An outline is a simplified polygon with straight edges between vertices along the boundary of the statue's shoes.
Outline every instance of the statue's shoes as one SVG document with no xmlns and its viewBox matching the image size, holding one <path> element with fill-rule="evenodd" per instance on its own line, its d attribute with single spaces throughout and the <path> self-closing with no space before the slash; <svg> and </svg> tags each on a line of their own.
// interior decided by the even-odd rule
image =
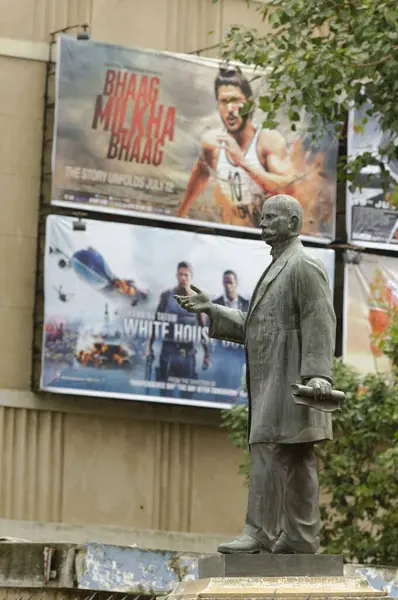
<svg viewBox="0 0 398 600">
<path fill-rule="evenodd" d="M 254 538 L 246 533 L 242 533 L 236 538 L 230 542 L 226 542 L 219 545 L 218 552 L 222 554 L 235 554 L 242 553 L 248 554 L 269 553 L 270 551 L 264 546 Z"/>
<path fill-rule="evenodd" d="M 272 550 L 273 555 L 274 554 L 294 554 L 298 552 L 292 547 L 284 540 L 279 539 L 275 544 Z"/>
<path fill-rule="evenodd" d="M 300 548 L 300 550 L 294 547 L 293 543 L 289 539 L 283 532 L 273 547 L 272 552 L 274 554 L 314 554 L 318 552 L 314 550 L 309 548 Z"/>
</svg>

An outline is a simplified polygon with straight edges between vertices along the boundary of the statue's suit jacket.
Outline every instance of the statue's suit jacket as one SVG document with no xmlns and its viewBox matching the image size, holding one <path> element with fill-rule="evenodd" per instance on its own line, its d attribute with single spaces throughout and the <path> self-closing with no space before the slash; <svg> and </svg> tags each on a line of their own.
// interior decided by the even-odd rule
<svg viewBox="0 0 398 600">
<path fill-rule="evenodd" d="M 332 438 L 332 424 L 330 414 L 295 404 L 290 388 L 292 383 L 300 383 L 316 376 L 332 380 L 332 366 L 334 353 L 336 321 L 327 273 L 322 262 L 308 252 L 297 237 L 287 248 L 266 270 L 257 284 L 247 313 L 217 305 L 211 320 L 210 335 L 215 338 L 237 342 L 245 345 L 247 365 L 247 385 L 249 401 L 249 443 L 293 443 L 314 442 Z"/>
</svg>

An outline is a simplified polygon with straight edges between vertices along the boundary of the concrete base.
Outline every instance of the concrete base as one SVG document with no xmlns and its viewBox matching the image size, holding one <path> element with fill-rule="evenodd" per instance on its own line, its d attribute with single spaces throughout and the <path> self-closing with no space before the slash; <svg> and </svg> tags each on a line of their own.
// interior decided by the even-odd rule
<svg viewBox="0 0 398 600">
<path fill-rule="evenodd" d="M 100 591 L 90 595 L 86 590 L 75 590 L 71 589 L 61 590 L 55 590 L 20 588 L 0 588 L 0 596 L 1 600 L 92 600 L 136 600 L 137 594 L 116 593 L 104 592 Z"/>
<path fill-rule="evenodd" d="M 241 600 L 260 598 L 267 599 L 284 598 L 294 598 L 294 600 L 324 600 L 332 598 L 336 600 L 346 600 L 363 599 L 374 600 L 388 596 L 385 592 L 376 591 L 367 582 L 365 578 L 355 577 L 272 577 L 266 578 L 244 577 L 242 578 L 214 578 L 202 579 L 180 583 L 171 594 L 167 596 L 167 600 L 216 600 L 220 599 Z"/>
<path fill-rule="evenodd" d="M 319 577 L 344 576 L 343 557 L 335 555 L 283 554 L 278 555 L 266 554 L 237 554 L 223 555 L 219 554 L 199 559 L 198 564 L 199 579 L 203 579 L 215 577 L 273 577 L 308 576 Z"/>
<path fill-rule="evenodd" d="M 169 552 L 144 550 L 134 547 L 122 547 L 97 544 L 89 544 L 82 546 L 67 544 L 13 543 L 2 542 L 0 546 L 0 600 L 17 598 L 24 598 L 40 599 L 42 593 L 43 599 L 56 600 L 63 598 L 94 598 L 98 600 L 103 597 L 107 599 L 114 595 L 114 600 L 120 597 L 136 599 L 141 596 L 152 598 L 170 593 L 177 584 L 185 578 L 193 579 L 196 575 L 196 556 Z"/>
</svg>

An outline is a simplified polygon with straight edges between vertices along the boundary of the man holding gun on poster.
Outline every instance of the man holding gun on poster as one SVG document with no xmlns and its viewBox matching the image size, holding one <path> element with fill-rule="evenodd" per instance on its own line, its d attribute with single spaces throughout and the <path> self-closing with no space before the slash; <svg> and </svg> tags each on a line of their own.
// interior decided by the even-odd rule
<svg viewBox="0 0 398 600">
<path fill-rule="evenodd" d="M 181 339 L 176 334 L 176 326 L 188 326 L 192 328 L 192 332 L 196 330 L 198 326 L 202 328 L 206 326 L 204 314 L 189 314 L 179 306 L 174 297 L 176 295 L 182 295 L 189 296 L 194 294 L 191 289 L 192 275 L 192 267 L 187 261 L 181 261 L 177 266 L 177 286 L 162 293 L 157 309 L 157 319 L 162 320 L 162 315 L 169 314 L 177 316 L 174 323 L 169 323 L 168 334 L 163 338 L 159 361 L 159 365 L 156 369 L 156 382 L 167 382 L 170 377 L 194 380 L 198 378 L 196 370 L 196 357 L 195 342 L 191 337 L 191 341 Z M 152 364 L 155 358 L 153 350 L 153 346 L 155 339 L 155 328 L 153 328 L 151 337 L 148 344 L 147 365 L 147 379 L 151 379 Z M 207 369 L 209 365 L 209 351 L 207 342 L 201 335 L 204 358 L 202 368 Z M 166 390 L 160 389 L 161 395 L 166 395 Z"/>
<path fill-rule="evenodd" d="M 219 385 L 226 388 L 240 390 L 241 386 L 242 372 L 244 364 L 244 358 L 241 345 L 231 342 L 218 340 L 217 347 L 217 351 L 213 360 L 228 366 L 228 368 L 220 368 L 220 380 Z M 222 282 L 224 289 L 224 294 L 214 300 L 213 303 L 231 308 L 235 308 L 244 312 L 248 311 L 249 301 L 238 293 L 238 277 L 235 271 L 231 269 L 227 269 L 223 274 Z"/>
</svg>

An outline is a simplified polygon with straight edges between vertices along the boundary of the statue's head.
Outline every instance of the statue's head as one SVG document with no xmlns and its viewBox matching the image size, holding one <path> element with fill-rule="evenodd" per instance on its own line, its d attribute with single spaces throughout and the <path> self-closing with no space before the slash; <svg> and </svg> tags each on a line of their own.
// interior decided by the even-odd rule
<svg viewBox="0 0 398 600">
<path fill-rule="evenodd" d="M 301 205 L 296 199 L 288 195 L 282 194 L 278 194 L 266 200 L 263 205 L 260 226 L 262 230 L 262 239 L 268 244 L 273 245 L 277 243 L 299 235 L 303 224 L 303 213 Z"/>
</svg>

